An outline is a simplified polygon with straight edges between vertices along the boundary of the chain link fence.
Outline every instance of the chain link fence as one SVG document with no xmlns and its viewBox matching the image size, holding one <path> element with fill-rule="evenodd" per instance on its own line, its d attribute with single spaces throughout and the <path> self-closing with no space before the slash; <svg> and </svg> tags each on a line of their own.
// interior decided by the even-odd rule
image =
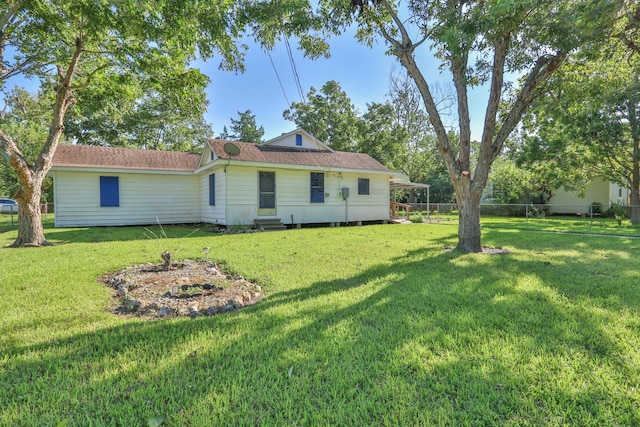
<svg viewBox="0 0 640 427">
<path fill-rule="evenodd" d="M 594 219 L 597 218 L 630 218 L 631 214 L 632 206 L 615 203 L 604 205 L 597 203 L 571 204 L 505 204 L 483 203 L 481 206 L 481 216 L 485 216 L 519 218 L 523 218 L 527 220 L 531 218 L 543 218 L 548 216 L 567 217 L 578 217 Z M 459 206 L 455 203 L 408 203 L 411 207 L 411 211 L 424 212 L 430 216 L 436 216 L 440 214 L 446 215 L 456 213 Z"/>
</svg>

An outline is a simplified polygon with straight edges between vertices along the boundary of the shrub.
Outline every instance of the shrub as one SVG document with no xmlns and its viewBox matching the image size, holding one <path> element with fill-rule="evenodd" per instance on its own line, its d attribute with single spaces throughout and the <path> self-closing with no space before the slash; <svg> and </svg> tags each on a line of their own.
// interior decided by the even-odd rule
<svg viewBox="0 0 640 427">
<path fill-rule="evenodd" d="M 612 202 L 609 209 L 603 214 L 603 216 L 610 217 L 614 217 L 619 225 L 622 225 L 622 221 L 627 217 L 628 211 L 628 206 L 618 202 Z"/>
<path fill-rule="evenodd" d="M 544 219 L 546 215 L 546 213 L 543 208 L 543 207 L 538 205 L 530 204 L 528 209 L 529 211 L 529 216 L 533 218 Z"/>
<path fill-rule="evenodd" d="M 420 213 L 413 213 L 415 214 L 411 214 L 409 220 L 413 223 L 422 223 L 424 219 L 424 216 Z"/>
</svg>

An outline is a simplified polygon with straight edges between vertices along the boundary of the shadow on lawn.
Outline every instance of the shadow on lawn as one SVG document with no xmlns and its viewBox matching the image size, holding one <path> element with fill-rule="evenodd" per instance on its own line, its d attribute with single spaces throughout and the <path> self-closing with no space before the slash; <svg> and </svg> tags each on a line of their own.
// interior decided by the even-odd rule
<svg viewBox="0 0 640 427">
<path fill-rule="evenodd" d="M 187 225 L 182 226 L 176 225 L 163 225 L 162 228 L 157 225 L 152 225 L 148 226 L 136 226 L 102 227 L 68 228 L 51 228 L 45 229 L 45 236 L 50 242 L 57 243 L 94 243 L 118 241 L 129 241 L 155 239 L 162 239 L 164 232 L 168 238 L 180 238 L 210 236 L 216 236 L 216 234 L 206 232 L 195 226 Z"/>
<path fill-rule="evenodd" d="M 167 415 L 167 424 L 329 424 L 333 425 L 428 424 L 475 425 L 502 424 L 600 424 L 607 420 L 607 408 L 613 408 L 624 425 L 640 424 L 639 410 L 620 389 L 626 385 L 622 379 L 615 389 L 590 368 L 614 369 L 620 378 L 638 381 L 638 371 L 622 356 L 626 350 L 606 331 L 607 318 L 625 307 L 636 312 L 640 307 L 638 299 L 623 301 L 634 286 L 627 284 L 606 290 L 592 287 L 589 267 L 578 257 L 561 260 L 552 253 L 557 242 L 550 238 L 541 244 L 540 260 L 518 260 L 517 246 L 512 254 L 487 256 L 428 250 L 410 251 L 389 265 L 377 265 L 344 279 L 317 282 L 307 287 L 273 293 L 259 305 L 228 315 L 191 321 L 133 322 L 11 352 L 0 378 L 9 399 L 1 413 L 29 414 L 44 425 L 68 418 L 77 423 L 140 425 L 152 416 Z M 584 305 L 584 298 L 616 296 L 621 306 Z M 556 273 L 556 268 L 575 268 L 581 275 L 575 280 Z M 486 239 L 499 246 L 502 236 L 498 232 L 485 234 Z M 537 280 L 536 286 L 524 281 L 523 276 Z M 624 264 L 633 269 L 633 259 Z M 596 241 L 588 245 L 597 251 Z"/>
</svg>

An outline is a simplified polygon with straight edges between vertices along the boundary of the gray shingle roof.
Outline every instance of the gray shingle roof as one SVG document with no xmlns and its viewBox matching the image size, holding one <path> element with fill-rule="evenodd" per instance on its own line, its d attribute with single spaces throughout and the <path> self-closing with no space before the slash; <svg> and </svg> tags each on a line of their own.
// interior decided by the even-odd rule
<svg viewBox="0 0 640 427">
<path fill-rule="evenodd" d="M 232 160 L 237 161 L 312 166 L 313 167 L 370 170 L 390 172 L 386 167 L 367 154 L 347 152 L 334 152 L 319 150 L 299 149 L 301 148 L 266 145 L 259 145 L 241 142 L 233 142 L 240 150 L 240 154 L 232 157 Z M 230 141 L 211 139 L 209 143 L 216 156 L 225 159 L 229 157 L 224 151 L 223 146 Z"/>
<path fill-rule="evenodd" d="M 187 153 L 183 152 L 150 150 L 110 147 L 78 145 L 60 144 L 57 148 L 53 158 L 53 167 L 84 167 L 153 170 L 184 171 L 193 171 L 199 166 L 200 154 Z"/>
<path fill-rule="evenodd" d="M 182 171 L 193 171 L 198 168 L 201 155 L 181 152 L 95 146 L 60 144 L 57 148 L 53 158 L 53 167 L 76 167 L 151 170 Z M 385 166 L 366 154 L 346 152 L 333 152 L 321 150 L 313 150 L 279 146 L 261 145 L 239 142 L 232 142 L 240 148 L 240 154 L 231 158 L 235 161 L 296 165 L 323 168 L 335 168 L 391 172 Z M 222 147 L 230 141 L 218 140 L 209 140 L 211 148 L 218 157 L 224 159 L 229 158 Z"/>
</svg>

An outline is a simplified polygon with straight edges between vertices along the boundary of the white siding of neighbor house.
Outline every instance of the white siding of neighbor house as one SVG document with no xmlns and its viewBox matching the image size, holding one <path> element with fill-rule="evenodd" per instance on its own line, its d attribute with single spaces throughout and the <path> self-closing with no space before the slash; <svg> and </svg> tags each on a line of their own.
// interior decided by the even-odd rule
<svg viewBox="0 0 640 427">
<path fill-rule="evenodd" d="M 631 196 L 630 192 L 628 188 L 615 183 L 611 183 L 609 187 L 609 203 L 613 202 L 616 203 L 627 204 L 631 204 L 630 198 Z"/>
<path fill-rule="evenodd" d="M 82 226 L 108 226 L 162 223 L 188 223 L 199 222 L 201 217 L 200 188 L 198 177 L 193 175 L 154 173 L 125 173 L 56 171 L 52 174 L 54 179 L 55 227 Z M 100 207 L 100 176 L 119 176 L 119 207 Z"/>
<path fill-rule="evenodd" d="M 277 137 L 272 140 L 266 142 L 267 145 L 281 146 L 286 147 L 292 147 L 317 150 L 318 149 L 323 149 L 324 147 L 316 143 L 303 132 L 294 133 Z M 300 134 L 302 137 L 302 145 L 297 147 L 296 142 L 296 134 Z"/>
<path fill-rule="evenodd" d="M 387 220 L 389 216 L 389 176 L 382 174 L 343 172 L 329 172 L 321 170 L 300 170 L 235 166 L 227 168 L 227 225 L 250 224 L 257 218 L 280 218 L 284 224 L 344 222 Z M 258 214 L 258 171 L 275 172 L 276 192 L 276 214 L 262 217 Z M 310 172 L 321 172 L 325 174 L 325 193 L 329 194 L 323 203 L 310 203 Z M 370 195 L 358 195 L 358 178 L 370 178 Z M 346 202 L 340 196 L 340 190 L 344 187 L 350 188 L 350 196 Z"/>
<path fill-rule="evenodd" d="M 628 203 L 628 191 L 623 188 L 623 198 L 619 200 L 618 193 L 619 186 L 601 178 L 595 178 L 587 187 L 583 198 L 576 193 L 563 190 L 556 190 L 548 202 L 550 213 L 586 214 L 590 212 L 590 207 L 592 203 L 597 202 L 601 204 L 604 209 L 608 208 L 611 202 L 615 202 Z"/>
<path fill-rule="evenodd" d="M 226 225 L 225 204 L 226 194 L 225 190 L 226 186 L 226 174 L 221 166 L 207 171 L 199 176 L 200 190 L 201 212 L 202 216 L 200 221 L 215 224 Z M 215 206 L 209 205 L 209 175 L 215 174 Z"/>
</svg>

